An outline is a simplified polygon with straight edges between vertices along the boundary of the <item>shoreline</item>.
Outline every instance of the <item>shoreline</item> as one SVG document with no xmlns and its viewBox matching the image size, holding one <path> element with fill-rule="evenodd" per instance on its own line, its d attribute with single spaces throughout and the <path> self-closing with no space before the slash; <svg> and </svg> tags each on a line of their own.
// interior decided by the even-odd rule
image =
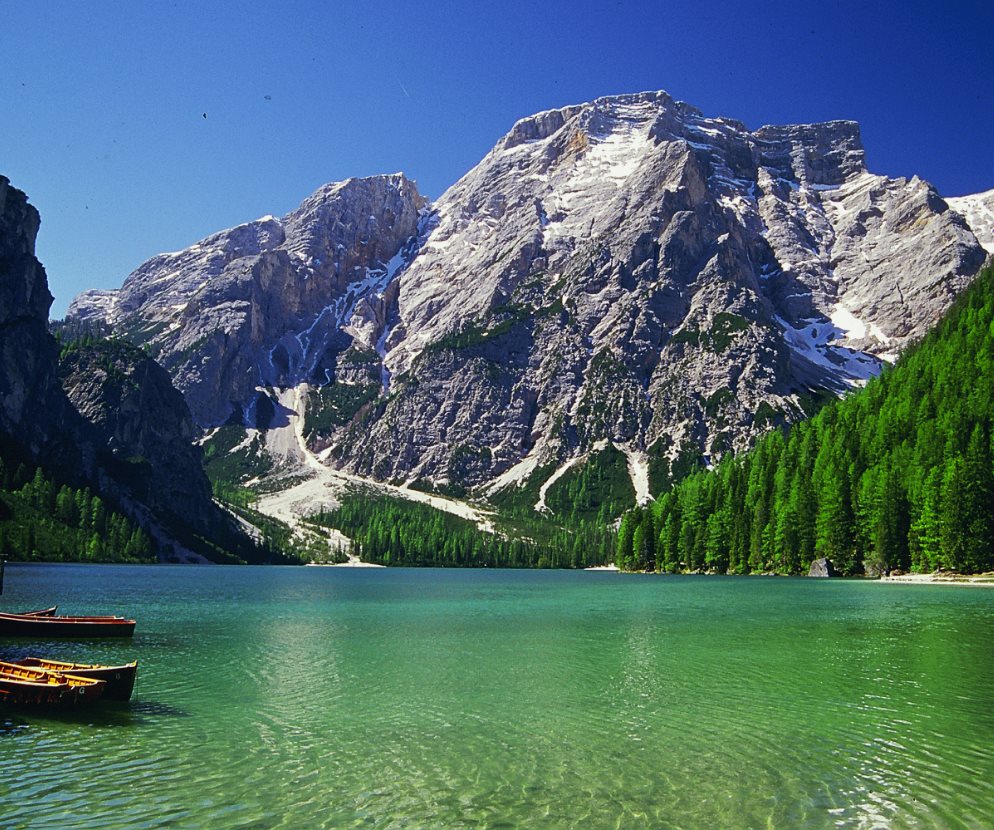
<svg viewBox="0 0 994 830">
<path fill-rule="evenodd" d="M 937 572 L 924 574 L 908 573 L 898 575 L 874 577 L 857 575 L 851 576 L 816 577 L 803 574 L 784 575 L 773 572 L 755 572 L 744 574 L 725 574 L 714 572 L 690 572 L 662 573 L 654 571 L 623 571 L 612 565 L 588 567 L 582 570 L 589 571 L 605 571 L 626 574 L 661 575 L 672 576 L 708 576 L 750 578 L 801 578 L 827 582 L 843 581 L 868 582 L 879 584 L 940 585 L 994 588 L 994 572 L 987 572 L 976 574 L 967 574 L 952 572 Z"/>
<path fill-rule="evenodd" d="M 954 573 L 906 574 L 894 576 L 884 576 L 875 581 L 884 584 L 945 585 L 973 587 L 985 587 L 994 588 L 994 573 L 988 573 L 969 575 Z"/>
</svg>

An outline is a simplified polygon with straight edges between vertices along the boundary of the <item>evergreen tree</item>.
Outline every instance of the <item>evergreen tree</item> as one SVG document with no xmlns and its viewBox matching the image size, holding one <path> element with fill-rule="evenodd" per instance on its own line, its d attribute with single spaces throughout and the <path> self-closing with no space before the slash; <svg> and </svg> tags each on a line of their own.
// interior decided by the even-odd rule
<svg viewBox="0 0 994 830">
<path fill-rule="evenodd" d="M 822 409 L 812 420 L 795 425 L 788 435 L 774 430 L 751 452 L 734 459 L 724 459 L 715 470 L 690 474 L 651 508 L 662 561 L 659 567 L 667 570 L 728 569 L 734 572 L 774 570 L 785 573 L 803 573 L 814 555 L 829 557 L 842 572 L 945 568 L 974 571 L 994 568 L 994 266 L 987 266 L 928 337 L 860 391 Z"/>
</svg>

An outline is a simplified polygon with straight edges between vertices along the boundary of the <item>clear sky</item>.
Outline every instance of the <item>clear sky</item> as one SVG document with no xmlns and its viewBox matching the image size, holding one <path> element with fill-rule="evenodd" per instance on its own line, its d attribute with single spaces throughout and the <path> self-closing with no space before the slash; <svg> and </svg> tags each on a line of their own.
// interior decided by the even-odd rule
<svg viewBox="0 0 994 830">
<path fill-rule="evenodd" d="M 847 118 L 861 121 L 870 170 L 890 175 L 921 175 L 947 196 L 994 189 L 994 4 L 991 0 L 727 2 L 704 0 L 588 2 L 549 0 L 494 2 L 214 2 L 61 2 L 0 0 L 0 171 L 28 195 L 43 217 L 37 248 L 56 298 L 52 316 L 61 316 L 73 295 L 89 287 L 117 287 L 134 267 L 155 253 L 186 247 L 208 233 L 265 215 L 286 213 L 323 182 L 403 170 L 434 198 L 474 165 L 517 119 L 535 112 L 617 93 L 662 89 L 712 115 L 735 117 L 750 126 Z"/>
</svg>

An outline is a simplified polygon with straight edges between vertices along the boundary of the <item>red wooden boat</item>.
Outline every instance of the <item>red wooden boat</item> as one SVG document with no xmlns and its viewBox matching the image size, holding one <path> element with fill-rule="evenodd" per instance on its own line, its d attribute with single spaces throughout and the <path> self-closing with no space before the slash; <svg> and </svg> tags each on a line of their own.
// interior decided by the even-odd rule
<svg viewBox="0 0 994 830">
<path fill-rule="evenodd" d="M 71 675 L 66 675 L 4 662 L 0 662 L 0 701 L 16 705 L 74 705 L 84 703 L 92 703 L 101 697 L 106 686 L 105 681 Z"/>
<path fill-rule="evenodd" d="M 137 661 L 117 666 L 110 666 L 90 664 L 82 664 L 36 657 L 27 657 L 13 662 L 18 665 L 60 674 L 68 674 L 79 677 L 101 680 L 106 683 L 103 693 L 103 700 L 128 701 L 131 697 L 136 679 Z"/>
<path fill-rule="evenodd" d="M 77 638 L 132 637 L 136 625 L 135 621 L 115 616 L 38 616 L 0 613 L 0 637 L 18 636 L 54 639 Z"/>
<path fill-rule="evenodd" d="M 21 612 L 17 615 L 22 616 L 55 616 L 58 606 L 52 606 L 48 608 L 36 610 L 35 611 Z"/>
</svg>

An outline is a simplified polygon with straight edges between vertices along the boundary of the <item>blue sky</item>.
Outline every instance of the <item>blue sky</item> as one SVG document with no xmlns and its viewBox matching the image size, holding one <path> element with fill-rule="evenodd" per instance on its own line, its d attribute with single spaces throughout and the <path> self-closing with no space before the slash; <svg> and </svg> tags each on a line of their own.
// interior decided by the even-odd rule
<svg viewBox="0 0 994 830">
<path fill-rule="evenodd" d="M 285 2 L 273 3 L 173 2 L 0 2 L 4 34 L 0 55 L 0 171 L 27 194 L 43 216 L 37 248 L 56 298 L 52 316 L 60 316 L 74 293 L 92 287 L 117 287 L 131 270 L 154 253 L 185 247 L 208 233 L 269 213 L 284 214 L 323 182 L 402 169 L 434 198 L 478 161 L 517 119 L 530 113 L 615 93 L 662 89 L 712 115 L 735 117 L 750 126 L 850 118 L 861 121 L 870 170 L 890 175 L 921 175 L 947 196 L 994 189 L 994 3 L 952 0 L 944 3 L 850 2 L 575 2 Z"/>
</svg>

